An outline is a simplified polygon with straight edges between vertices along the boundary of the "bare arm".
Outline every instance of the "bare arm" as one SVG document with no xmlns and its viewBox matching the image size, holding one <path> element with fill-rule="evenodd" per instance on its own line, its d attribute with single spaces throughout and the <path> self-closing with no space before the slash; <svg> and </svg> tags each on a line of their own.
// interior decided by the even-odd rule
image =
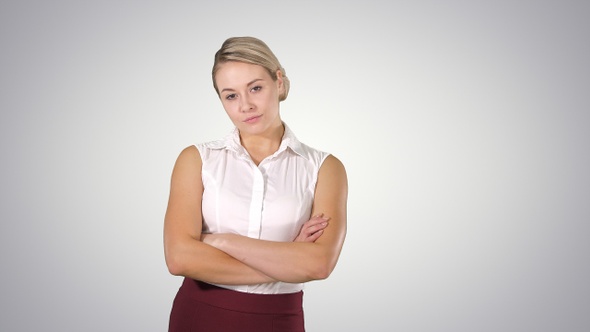
<svg viewBox="0 0 590 332">
<path fill-rule="evenodd" d="M 329 215 L 329 225 L 320 232 L 319 238 L 313 242 L 279 242 L 260 240 L 233 234 L 219 234 L 207 235 L 203 237 L 204 241 L 225 252 L 255 269 L 277 280 L 296 283 L 327 278 L 334 269 L 341 251 L 345 237 L 346 228 L 347 177 L 343 164 L 336 158 L 330 155 L 324 162 L 320 169 L 314 198 L 312 215 Z"/>
<path fill-rule="evenodd" d="M 261 272 L 239 261 L 220 250 L 201 242 L 202 220 L 201 208 L 203 189 L 201 174 L 202 161 L 196 147 L 192 146 L 183 150 L 177 160 L 173 170 L 169 200 L 164 223 L 164 247 L 167 266 L 171 274 L 187 277 L 207 282 L 225 284 L 253 284 L 271 282 L 275 280 Z"/>
</svg>

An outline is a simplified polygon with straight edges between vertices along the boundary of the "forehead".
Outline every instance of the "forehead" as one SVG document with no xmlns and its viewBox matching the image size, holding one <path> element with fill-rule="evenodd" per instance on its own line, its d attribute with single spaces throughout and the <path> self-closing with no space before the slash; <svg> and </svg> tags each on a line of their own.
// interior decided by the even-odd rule
<svg viewBox="0 0 590 332">
<path fill-rule="evenodd" d="M 266 80 L 270 80 L 271 78 L 266 69 L 259 65 L 252 64 L 241 62 L 229 61 L 231 62 L 226 62 L 220 65 L 215 75 L 215 79 L 217 84 L 220 89 L 243 85 L 248 85 L 251 81 L 259 79 Z"/>
</svg>

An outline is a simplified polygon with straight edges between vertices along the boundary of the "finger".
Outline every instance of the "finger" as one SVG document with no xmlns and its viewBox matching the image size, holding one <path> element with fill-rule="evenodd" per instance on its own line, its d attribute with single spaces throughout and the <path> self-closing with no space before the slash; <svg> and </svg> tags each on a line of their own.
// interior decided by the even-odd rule
<svg viewBox="0 0 590 332">
<path fill-rule="evenodd" d="M 322 221 L 324 222 L 319 223 L 309 226 L 306 230 L 309 234 L 314 233 L 327 227 L 329 223 L 326 221 Z"/>
<path fill-rule="evenodd" d="M 329 218 L 322 215 L 321 217 L 319 216 L 314 217 L 306 222 L 305 221 L 305 226 L 311 226 L 322 223 L 326 222 L 330 219 Z"/>
<path fill-rule="evenodd" d="M 323 234 L 324 230 L 323 229 L 316 232 L 309 236 L 306 240 L 306 242 L 314 242 Z"/>
</svg>

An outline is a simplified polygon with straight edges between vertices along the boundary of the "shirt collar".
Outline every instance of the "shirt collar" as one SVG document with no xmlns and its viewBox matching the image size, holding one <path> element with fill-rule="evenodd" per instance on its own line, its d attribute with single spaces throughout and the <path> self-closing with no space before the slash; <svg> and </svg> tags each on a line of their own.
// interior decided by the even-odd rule
<svg viewBox="0 0 590 332">
<path fill-rule="evenodd" d="M 297 138 L 291 129 L 283 122 L 285 130 L 282 138 L 281 143 L 278 149 L 272 156 L 275 157 L 288 148 L 296 153 L 301 156 L 305 156 L 303 149 L 302 144 Z M 244 147 L 240 144 L 239 131 L 237 127 L 234 127 L 232 131 L 229 133 L 212 148 L 221 149 L 227 149 L 235 152 L 240 155 L 248 156 L 248 154 Z"/>
</svg>

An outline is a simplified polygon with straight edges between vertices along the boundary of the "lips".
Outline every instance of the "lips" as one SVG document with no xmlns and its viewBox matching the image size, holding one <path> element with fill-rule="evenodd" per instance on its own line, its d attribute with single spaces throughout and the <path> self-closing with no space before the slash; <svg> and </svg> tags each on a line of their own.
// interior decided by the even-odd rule
<svg viewBox="0 0 590 332">
<path fill-rule="evenodd" d="M 256 115 L 258 116 L 253 116 L 248 118 L 244 120 L 244 122 L 249 123 L 251 123 L 256 121 L 262 116 L 260 115 Z"/>
</svg>

